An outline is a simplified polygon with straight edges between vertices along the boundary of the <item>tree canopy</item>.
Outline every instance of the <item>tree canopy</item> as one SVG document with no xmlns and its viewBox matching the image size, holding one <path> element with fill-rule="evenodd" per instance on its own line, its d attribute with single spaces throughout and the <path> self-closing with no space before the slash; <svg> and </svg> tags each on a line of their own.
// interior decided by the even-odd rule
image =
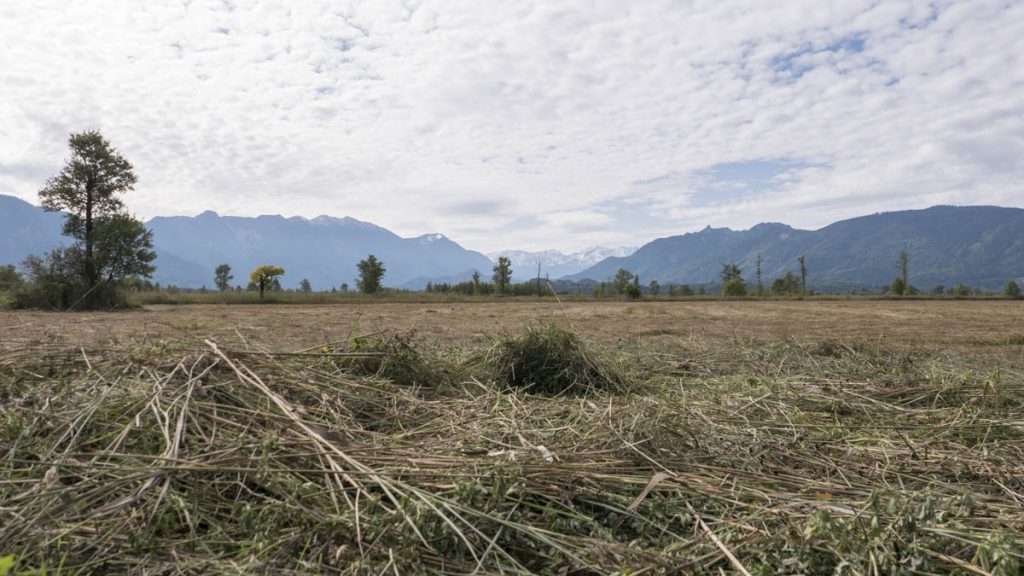
<svg viewBox="0 0 1024 576">
<path fill-rule="evenodd" d="M 274 280 L 285 274 L 285 270 L 281 267 L 265 264 L 259 266 L 250 272 L 250 281 L 258 289 L 261 300 L 265 291 L 273 285 Z"/>
</svg>

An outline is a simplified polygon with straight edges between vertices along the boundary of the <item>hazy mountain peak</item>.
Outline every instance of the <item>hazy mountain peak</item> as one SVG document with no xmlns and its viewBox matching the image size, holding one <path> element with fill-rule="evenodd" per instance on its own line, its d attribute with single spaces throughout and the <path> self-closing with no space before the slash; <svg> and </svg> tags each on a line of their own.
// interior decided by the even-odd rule
<svg viewBox="0 0 1024 576">
<path fill-rule="evenodd" d="M 611 248 L 599 246 L 595 246 L 569 254 L 553 249 L 538 251 L 508 250 L 491 252 L 486 255 L 495 263 L 500 256 L 508 257 L 512 261 L 513 279 L 522 280 L 536 277 L 538 266 L 540 264 L 541 275 L 546 275 L 555 278 L 571 275 L 610 257 L 618 257 L 627 256 L 635 251 L 635 247 L 623 247 Z"/>
<path fill-rule="evenodd" d="M 337 217 L 326 215 L 320 215 L 309 220 L 310 223 L 322 226 L 342 226 L 352 228 L 360 228 L 374 230 L 387 230 L 377 225 L 348 216 L 341 217 Z"/>
<path fill-rule="evenodd" d="M 441 241 L 445 241 L 449 240 L 444 234 L 438 233 L 427 233 L 429 234 L 424 234 L 412 239 L 419 241 L 423 243 L 432 243 Z"/>
<path fill-rule="evenodd" d="M 752 231 L 783 230 L 793 230 L 794 228 L 786 224 L 777 222 L 763 222 L 756 225 L 749 229 Z"/>
</svg>

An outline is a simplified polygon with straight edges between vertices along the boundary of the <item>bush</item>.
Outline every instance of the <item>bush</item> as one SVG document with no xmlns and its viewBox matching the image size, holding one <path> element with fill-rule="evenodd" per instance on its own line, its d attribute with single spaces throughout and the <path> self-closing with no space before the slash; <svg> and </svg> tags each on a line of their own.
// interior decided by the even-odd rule
<svg viewBox="0 0 1024 576">
<path fill-rule="evenodd" d="M 126 292 L 120 281 L 102 282 L 94 286 L 88 286 L 82 281 L 80 251 L 74 248 L 62 248 L 51 251 L 42 257 L 31 256 L 24 263 L 28 280 L 15 289 L 9 298 L 11 307 L 18 308 L 53 310 L 114 309 L 131 307 Z"/>
<path fill-rule="evenodd" d="M 902 278 L 895 278 L 890 285 L 890 291 L 892 294 L 902 296 L 907 292 L 907 287 Z"/>
<path fill-rule="evenodd" d="M 777 278 L 772 282 L 771 291 L 777 295 L 797 295 L 801 294 L 801 278 L 791 272 L 787 272 L 783 277 Z"/>
<path fill-rule="evenodd" d="M 624 294 L 627 298 L 635 300 L 641 298 L 641 292 L 640 288 L 633 284 L 628 284 L 623 291 Z"/>
<path fill-rule="evenodd" d="M 725 281 L 722 287 L 723 295 L 733 297 L 746 296 L 747 293 L 745 284 L 741 278 L 736 277 Z"/>
</svg>

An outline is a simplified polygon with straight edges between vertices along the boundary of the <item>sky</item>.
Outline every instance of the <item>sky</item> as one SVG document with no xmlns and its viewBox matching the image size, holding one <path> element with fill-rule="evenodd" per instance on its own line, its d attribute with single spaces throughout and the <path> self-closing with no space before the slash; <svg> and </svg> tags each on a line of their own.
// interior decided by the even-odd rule
<svg viewBox="0 0 1024 576">
<path fill-rule="evenodd" d="M 471 249 L 577 250 L 590 246 L 640 245 L 654 238 L 715 226 L 743 229 L 766 220 L 814 229 L 847 217 L 943 204 L 1024 205 L 1024 0 L 917 1 L 859 0 L 476 1 L 6 0 L 0 4 L 0 191 L 37 203 L 37 191 L 65 162 L 69 132 L 97 129 L 134 165 L 140 182 L 125 202 L 136 216 L 193 215 L 209 209 L 225 215 L 353 216 L 410 236 L 439 231 Z"/>
</svg>

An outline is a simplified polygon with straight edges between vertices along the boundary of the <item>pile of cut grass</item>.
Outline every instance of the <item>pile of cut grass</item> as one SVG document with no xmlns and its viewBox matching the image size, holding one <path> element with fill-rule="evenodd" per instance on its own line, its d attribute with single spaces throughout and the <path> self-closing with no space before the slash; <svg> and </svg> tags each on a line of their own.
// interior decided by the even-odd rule
<svg viewBox="0 0 1024 576">
<path fill-rule="evenodd" d="M 561 333 L 548 331 L 505 340 L 545 359 L 521 387 L 499 377 L 516 364 L 490 347 L 457 369 L 463 376 L 428 385 L 394 382 L 379 368 L 351 363 L 360 354 L 391 354 L 391 347 L 363 344 L 313 353 L 244 352 L 225 346 L 176 342 L 95 349 L 28 349 L 6 352 L 0 362 L 0 556 L 13 555 L 17 571 L 68 573 L 590 574 L 779 573 L 826 574 L 944 573 L 1017 575 L 1024 559 L 1024 371 L 1016 355 L 990 367 L 977 359 L 919 350 L 912 354 L 843 343 L 839 355 L 792 343 L 714 342 L 698 338 L 664 341 L 656 351 L 616 350 L 635 359 L 647 376 L 641 388 L 593 384 L 614 363 Z M 578 380 L 564 375 L 566 364 L 599 373 Z M 537 381 L 568 383 L 537 394 Z M 435 366 L 432 356 L 417 350 L 419 360 Z M 545 354 L 538 342 L 551 342 L 555 351 Z"/>
<path fill-rule="evenodd" d="M 596 392 L 622 393 L 631 390 L 629 379 L 610 362 L 596 354 L 573 332 L 549 324 L 541 329 L 528 328 L 519 336 L 504 335 L 495 338 L 490 348 L 485 352 L 481 363 L 494 381 L 508 388 L 549 395 L 584 395 Z"/>
</svg>

